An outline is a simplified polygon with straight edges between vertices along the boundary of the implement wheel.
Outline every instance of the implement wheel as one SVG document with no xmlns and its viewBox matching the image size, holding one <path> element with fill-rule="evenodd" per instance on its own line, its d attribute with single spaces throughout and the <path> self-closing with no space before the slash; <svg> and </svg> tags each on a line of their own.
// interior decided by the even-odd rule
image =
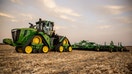
<svg viewBox="0 0 132 74">
<path fill-rule="evenodd" d="M 123 48 L 121 48 L 120 51 L 123 52 Z"/>
<path fill-rule="evenodd" d="M 42 51 L 43 53 L 47 53 L 49 50 L 48 46 L 43 46 Z"/>
<path fill-rule="evenodd" d="M 99 48 L 95 49 L 99 52 L 100 49 Z"/>
<path fill-rule="evenodd" d="M 42 43 L 42 37 L 38 35 L 34 36 L 34 37 L 32 41 L 32 44 L 38 44 Z"/>
<path fill-rule="evenodd" d="M 113 49 L 109 49 L 109 53 L 110 51 L 112 54 Z"/>
<path fill-rule="evenodd" d="M 31 46 L 26 46 L 24 50 L 25 53 L 30 54 L 33 50 Z"/>
<path fill-rule="evenodd" d="M 59 46 L 59 52 L 63 52 L 64 51 L 64 47 L 63 46 Z"/>
</svg>

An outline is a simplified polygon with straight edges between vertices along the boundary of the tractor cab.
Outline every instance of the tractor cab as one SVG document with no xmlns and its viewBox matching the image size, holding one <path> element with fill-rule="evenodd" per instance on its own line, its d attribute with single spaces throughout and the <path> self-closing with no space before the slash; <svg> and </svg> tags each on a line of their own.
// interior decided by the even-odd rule
<svg viewBox="0 0 132 74">
<path fill-rule="evenodd" d="M 36 21 L 36 25 L 34 25 L 30 23 L 28 24 L 30 24 L 30 28 L 36 28 L 38 32 L 43 32 L 49 35 L 49 36 L 53 36 L 55 31 L 53 30 L 54 24 L 54 22 L 49 21 L 45 20 L 41 20 L 41 17 L 37 23 Z"/>
<path fill-rule="evenodd" d="M 54 22 L 49 21 L 45 20 L 38 19 L 40 20 L 37 22 L 36 23 L 36 29 L 39 31 L 41 31 L 51 36 L 52 36 L 54 32 L 53 28 L 54 26 Z"/>
</svg>

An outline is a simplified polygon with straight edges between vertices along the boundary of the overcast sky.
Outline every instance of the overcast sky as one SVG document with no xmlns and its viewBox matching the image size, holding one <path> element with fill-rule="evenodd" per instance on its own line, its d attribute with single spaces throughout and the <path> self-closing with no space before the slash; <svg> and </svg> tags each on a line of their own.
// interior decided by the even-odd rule
<svg viewBox="0 0 132 74">
<path fill-rule="evenodd" d="M 87 40 L 102 44 L 106 41 L 108 45 L 112 39 L 117 45 L 117 42 L 121 42 L 125 45 L 132 45 L 132 0 L 0 0 L 0 41 L 1 43 L 3 38 L 11 38 L 11 29 L 16 28 L 29 27 L 29 22 L 30 22 L 34 24 L 40 18 L 48 20 L 54 21 L 55 25 L 55 29 L 57 34 L 67 36 L 71 42 L 71 43 L 78 42 L 81 40 Z"/>
</svg>

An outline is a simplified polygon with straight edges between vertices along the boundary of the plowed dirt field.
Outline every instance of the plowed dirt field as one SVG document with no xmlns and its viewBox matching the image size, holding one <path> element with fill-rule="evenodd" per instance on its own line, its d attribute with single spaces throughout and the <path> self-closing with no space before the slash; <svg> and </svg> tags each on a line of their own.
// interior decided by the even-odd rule
<svg viewBox="0 0 132 74">
<path fill-rule="evenodd" d="M 71 52 L 62 52 L 64 53 L 54 52 L 53 51 L 46 53 L 48 54 L 40 53 L 31 53 L 33 54 L 18 53 L 16 52 L 14 47 L 7 45 L 0 45 L 0 74 L 132 74 L 132 47 L 127 47 L 127 49 L 131 50 L 128 52 L 111 52 L 113 53 L 107 52 L 100 52 L 92 51 L 78 50 L 74 50 Z"/>
</svg>

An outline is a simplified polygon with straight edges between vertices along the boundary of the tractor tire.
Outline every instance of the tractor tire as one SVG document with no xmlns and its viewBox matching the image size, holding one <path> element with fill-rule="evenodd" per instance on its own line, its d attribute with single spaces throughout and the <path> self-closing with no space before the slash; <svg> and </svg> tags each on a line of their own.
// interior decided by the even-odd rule
<svg viewBox="0 0 132 74">
<path fill-rule="evenodd" d="M 23 48 L 18 46 L 15 48 L 16 52 L 21 53 L 23 52 L 22 49 Z"/>
<path fill-rule="evenodd" d="M 41 44 L 42 42 L 42 37 L 38 35 L 34 36 L 34 38 L 32 40 L 32 44 Z"/>
<path fill-rule="evenodd" d="M 46 53 L 48 53 L 49 49 L 49 47 L 47 46 L 43 46 L 41 52 Z"/>
<path fill-rule="evenodd" d="M 62 43 L 63 46 L 68 44 L 68 40 L 69 39 L 65 38 Z"/>
<path fill-rule="evenodd" d="M 67 50 L 68 52 L 72 52 L 72 47 L 70 45 Z"/>
<path fill-rule="evenodd" d="M 33 49 L 31 46 L 25 46 L 23 50 L 23 52 L 28 54 L 32 53 Z"/>
<path fill-rule="evenodd" d="M 59 50 L 57 51 L 62 52 L 64 51 L 64 47 L 63 46 L 59 46 Z"/>
<path fill-rule="evenodd" d="M 63 43 L 62 42 L 58 44 L 55 46 L 55 51 L 62 52 L 64 51 L 64 47 L 62 45 Z"/>
</svg>

